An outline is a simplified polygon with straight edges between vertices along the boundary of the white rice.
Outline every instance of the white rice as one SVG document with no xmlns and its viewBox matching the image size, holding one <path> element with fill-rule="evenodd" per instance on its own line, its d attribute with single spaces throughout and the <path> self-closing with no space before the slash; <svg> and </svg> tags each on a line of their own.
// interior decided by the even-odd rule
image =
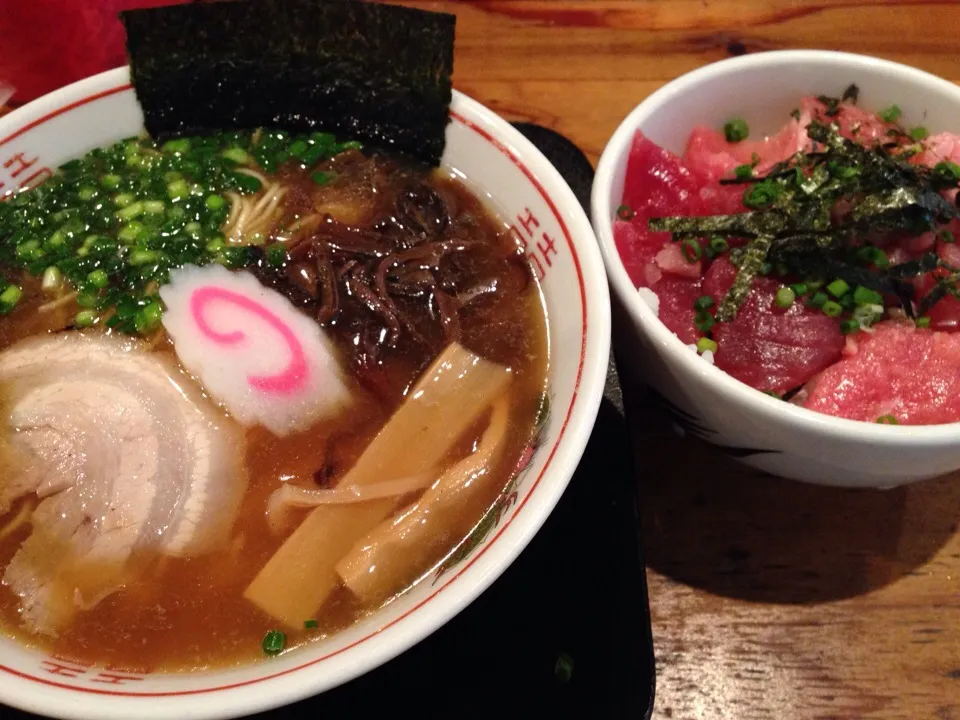
<svg viewBox="0 0 960 720">
<path fill-rule="evenodd" d="M 637 289 L 637 291 L 642 300 L 648 305 L 655 315 L 659 315 L 659 299 L 655 292 L 649 288 L 642 287 Z"/>
</svg>

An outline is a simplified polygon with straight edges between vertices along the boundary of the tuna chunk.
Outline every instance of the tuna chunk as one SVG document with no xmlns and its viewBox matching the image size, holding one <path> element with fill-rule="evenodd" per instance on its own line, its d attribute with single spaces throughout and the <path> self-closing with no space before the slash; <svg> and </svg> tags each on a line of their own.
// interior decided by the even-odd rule
<svg viewBox="0 0 960 720">
<path fill-rule="evenodd" d="M 127 562 L 133 552 L 141 550 L 191 557 L 225 544 L 246 485 L 242 467 L 242 438 L 231 422 L 192 387 L 192 382 L 166 357 L 140 349 L 134 342 L 111 337 L 65 333 L 21 342 L 0 355 L 0 383 L 9 408 L 6 431 L 22 470 L 17 477 L 0 479 L 0 511 L 22 495 L 34 492 L 41 501 L 32 519 L 33 531 L 8 565 L 2 579 L 21 599 L 24 620 L 32 630 L 53 635 L 80 609 L 88 608 L 135 577 Z"/>
<path fill-rule="evenodd" d="M 731 322 L 716 324 L 713 334 L 719 346 L 714 358 L 717 367 L 756 389 L 781 393 L 800 386 L 816 374 L 839 359 L 844 345 L 844 337 L 836 320 L 797 301 L 786 311 L 775 306 L 775 297 L 779 284 L 770 278 L 762 277 L 755 280 L 750 294 Z M 712 264 L 704 280 L 703 291 L 720 303 L 736 277 L 736 269 L 724 258 Z"/>
<path fill-rule="evenodd" d="M 856 338 L 856 350 L 818 375 L 806 388 L 802 405 L 820 413 L 871 422 L 890 414 L 901 424 L 936 424 L 960 421 L 960 335 L 915 328 L 912 324 L 885 321 L 874 326 L 872 333 L 859 333 Z"/>
</svg>

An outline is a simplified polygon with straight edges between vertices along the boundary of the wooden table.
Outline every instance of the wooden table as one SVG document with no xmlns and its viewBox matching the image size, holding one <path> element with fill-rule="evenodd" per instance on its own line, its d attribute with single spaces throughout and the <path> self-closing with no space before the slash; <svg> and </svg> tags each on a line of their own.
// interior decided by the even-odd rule
<svg viewBox="0 0 960 720">
<path fill-rule="evenodd" d="M 677 439 L 635 399 L 634 419 L 642 429 L 636 448 L 642 464 L 641 492 L 658 673 L 655 717 L 680 719 L 785 720 L 844 718 L 960 719 L 960 476 L 887 492 L 853 492 L 813 487 L 756 475 L 687 440 Z M 509 118 L 528 120 L 559 130 L 580 145 L 594 162 L 617 124 L 643 98 L 672 77 L 732 54 L 793 47 L 840 49 L 894 59 L 960 81 L 960 6 L 952 2 L 729 0 L 492 0 L 484 2 L 416 3 L 423 7 L 456 11 L 459 16 L 455 85 Z"/>
</svg>

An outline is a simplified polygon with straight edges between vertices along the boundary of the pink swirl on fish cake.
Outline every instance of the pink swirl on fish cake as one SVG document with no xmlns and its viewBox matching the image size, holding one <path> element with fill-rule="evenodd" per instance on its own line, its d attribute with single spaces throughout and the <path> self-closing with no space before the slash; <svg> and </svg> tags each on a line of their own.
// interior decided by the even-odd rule
<svg viewBox="0 0 960 720">
<path fill-rule="evenodd" d="M 271 375 L 249 375 L 247 379 L 250 386 L 262 392 L 281 394 L 291 394 L 301 389 L 306 385 L 309 374 L 309 368 L 302 345 L 290 327 L 274 313 L 256 301 L 244 295 L 219 287 L 211 285 L 196 289 L 191 296 L 190 303 L 191 314 L 199 330 L 209 339 L 223 346 L 236 344 L 247 336 L 241 329 L 225 333 L 217 331 L 207 323 L 204 312 L 209 303 L 219 301 L 230 303 L 257 316 L 280 334 L 287 345 L 291 355 L 290 362 L 282 371 Z"/>
</svg>

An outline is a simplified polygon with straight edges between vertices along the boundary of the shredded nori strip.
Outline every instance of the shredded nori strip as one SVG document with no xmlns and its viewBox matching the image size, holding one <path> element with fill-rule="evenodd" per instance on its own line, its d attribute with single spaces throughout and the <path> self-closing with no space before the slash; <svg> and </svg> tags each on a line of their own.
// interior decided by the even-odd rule
<svg viewBox="0 0 960 720">
<path fill-rule="evenodd" d="M 364 144 L 409 155 L 432 166 L 438 164 L 443 152 L 451 98 L 455 20 L 453 15 L 351 0 L 239 0 L 230 2 L 199 3 L 122 12 L 133 83 L 144 114 L 146 131 L 156 139 L 228 129 L 274 128 L 295 131 L 322 131 L 360 140 Z"/>
<path fill-rule="evenodd" d="M 734 215 L 653 218 L 647 223 L 650 230 L 672 232 L 674 241 L 712 236 L 747 239 L 747 247 L 731 249 L 730 258 L 738 271 L 733 284 L 717 309 L 716 321 L 731 321 L 748 295 L 754 279 L 769 267 L 777 266 L 783 273 L 808 278 L 840 278 L 852 286 L 857 285 L 897 297 L 908 316 L 921 314 L 946 295 L 960 298 L 960 269 L 946 267 L 935 254 L 889 268 L 871 267 L 857 255 L 871 233 L 906 232 L 920 235 L 958 217 L 958 209 L 940 194 L 943 190 L 957 188 L 959 171 L 943 163 L 932 169 L 907 162 L 912 149 L 895 142 L 864 146 L 841 136 L 835 123 L 813 120 L 806 131 L 815 144 L 813 152 L 800 152 L 788 161 L 777 164 L 764 176 L 724 179 L 720 182 L 745 184 L 744 202 L 755 209 Z M 947 271 L 917 305 L 911 278 L 939 267 Z M 860 90 L 851 85 L 840 99 L 821 97 L 827 119 L 837 116 L 842 102 L 855 102 Z M 833 213 L 841 205 L 848 207 L 844 213 Z"/>
</svg>

